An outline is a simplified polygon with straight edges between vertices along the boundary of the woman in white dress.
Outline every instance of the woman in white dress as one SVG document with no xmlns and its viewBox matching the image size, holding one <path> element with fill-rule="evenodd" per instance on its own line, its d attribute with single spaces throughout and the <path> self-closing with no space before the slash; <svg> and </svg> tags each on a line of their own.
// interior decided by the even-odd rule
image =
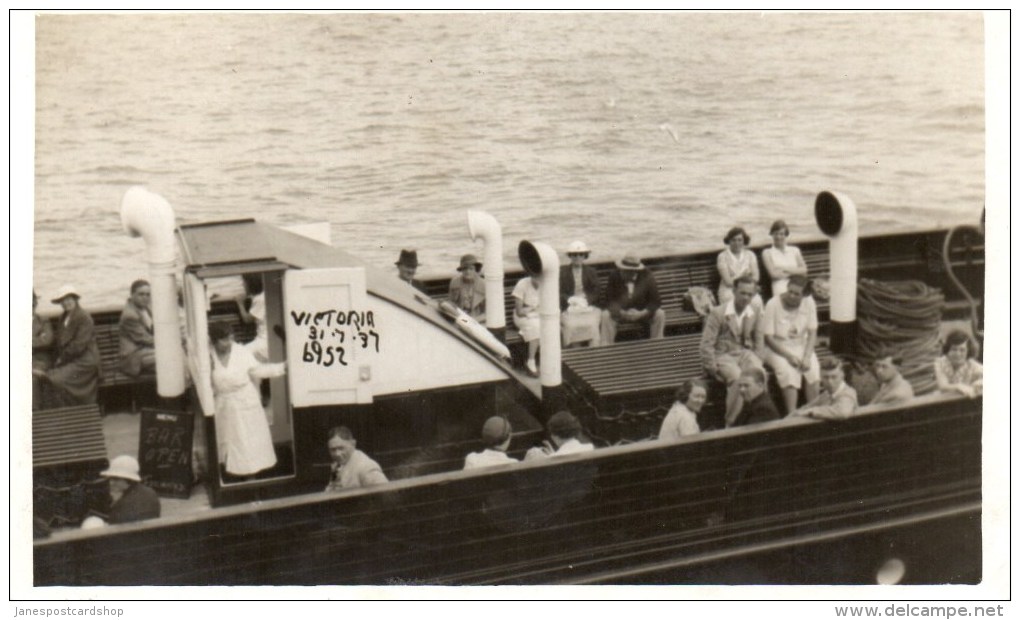
<svg viewBox="0 0 1020 620">
<path fill-rule="evenodd" d="M 760 278 L 757 256 L 745 247 L 749 244 L 749 236 L 743 228 L 739 227 L 730 228 L 723 241 L 729 247 L 718 255 L 717 266 L 720 277 L 720 283 L 718 291 L 718 304 L 724 305 L 733 298 L 733 282 L 742 276 L 749 276 L 757 284 Z"/>
<path fill-rule="evenodd" d="M 532 376 L 537 376 L 536 357 L 540 342 L 540 319 L 538 310 L 540 299 L 537 281 L 531 277 L 525 277 L 518 281 L 512 292 L 512 297 L 515 302 L 513 317 L 514 323 L 517 327 L 523 340 L 527 343 L 527 354 L 526 369 Z"/>
<path fill-rule="evenodd" d="M 219 458 L 228 474 L 239 476 L 249 476 L 275 465 L 277 460 L 265 411 L 262 406 L 260 395 L 256 387 L 258 381 L 263 378 L 282 376 L 285 372 L 285 363 L 273 364 L 260 364 L 245 346 L 235 346 L 230 328 L 221 324 L 212 324 L 209 328 L 209 334 L 214 350 L 212 357 L 212 383 L 215 396 L 215 413 Z"/>
<path fill-rule="evenodd" d="M 790 275 L 807 275 L 808 270 L 799 248 L 787 244 L 789 230 L 784 220 L 776 220 L 771 227 L 769 233 L 773 240 L 773 246 L 762 251 L 762 260 L 770 276 L 772 284 L 772 297 L 779 298 L 786 290 Z"/>
</svg>

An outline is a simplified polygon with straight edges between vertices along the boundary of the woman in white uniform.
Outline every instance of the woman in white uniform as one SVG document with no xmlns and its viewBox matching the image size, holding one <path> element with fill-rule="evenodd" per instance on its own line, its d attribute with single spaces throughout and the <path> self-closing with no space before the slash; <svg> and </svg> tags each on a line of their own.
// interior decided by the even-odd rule
<svg viewBox="0 0 1020 620">
<path fill-rule="evenodd" d="M 214 350 L 212 357 L 212 381 L 215 398 L 215 417 L 220 461 L 228 474 L 239 476 L 249 476 L 274 466 L 277 460 L 267 419 L 256 384 L 260 379 L 285 375 L 285 363 L 273 364 L 260 364 L 247 347 L 235 345 L 230 327 L 220 324 L 212 324 L 209 328 L 209 334 Z"/>
</svg>

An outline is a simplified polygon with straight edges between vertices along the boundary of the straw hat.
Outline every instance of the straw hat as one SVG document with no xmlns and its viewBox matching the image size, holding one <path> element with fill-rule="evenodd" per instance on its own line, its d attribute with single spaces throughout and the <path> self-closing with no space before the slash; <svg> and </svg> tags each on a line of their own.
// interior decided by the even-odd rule
<svg viewBox="0 0 1020 620">
<path fill-rule="evenodd" d="M 138 482 L 142 481 L 139 474 L 139 465 L 136 459 L 129 455 L 120 455 L 112 460 L 108 469 L 101 472 L 100 475 L 109 478 L 119 478 Z"/>
<path fill-rule="evenodd" d="M 81 298 L 80 295 L 76 290 L 74 286 L 69 284 L 65 284 L 59 289 L 57 294 L 51 301 L 55 304 L 59 304 L 65 298 L 69 296 L 73 296 L 77 299 Z"/>
<path fill-rule="evenodd" d="M 584 242 L 580 240 L 576 240 L 571 243 L 568 248 L 567 251 L 568 256 L 572 254 L 582 254 L 589 255 L 591 251 L 588 247 Z"/>
<path fill-rule="evenodd" d="M 645 267 L 640 259 L 633 253 L 629 253 L 621 259 L 617 260 L 615 264 L 619 269 L 624 270 L 641 271 L 645 269 Z"/>
</svg>

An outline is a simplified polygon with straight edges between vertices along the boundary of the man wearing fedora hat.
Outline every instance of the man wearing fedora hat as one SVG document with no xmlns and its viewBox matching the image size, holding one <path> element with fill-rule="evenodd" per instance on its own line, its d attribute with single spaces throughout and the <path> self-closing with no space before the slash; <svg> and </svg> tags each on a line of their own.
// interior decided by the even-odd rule
<svg viewBox="0 0 1020 620">
<path fill-rule="evenodd" d="M 607 310 L 603 311 L 601 326 L 602 332 L 601 340 L 604 345 L 614 343 L 619 323 L 633 323 L 647 325 L 652 339 L 663 338 L 665 325 L 665 314 L 661 307 L 661 301 L 655 279 L 635 253 L 629 253 L 616 262 L 617 270 L 610 275 L 607 286 Z"/>
<path fill-rule="evenodd" d="M 108 517 L 109 523 L 113 524 L 133 522 L 159 517 L 161 512 L 160 499 L 155 491 L 141 483 L 138 460 L 129 455 L 121 455 L 111 460 L 109 468 L 99 474 L 109 480 L 111 498 L 113 500 Z"/>
<path fill-rule="evenodd" d="M 602 303 L 599 279 L 596 270 L 585 263 L 590 254 L 590 248 L 582 241 L 578 240 L 571 243 L 567 250 L 569 263 L 561 267 L 559 276 L 560 292 L 562 338 L 565 347 L 577 342 L 591 341 L 592 346 L 598 346 L 601 342 L 601 311 L 599 307 Z"/>
<path fill-rule="evenodd" d="M 449 300 L 455 305 L 480 323 L 485 323 L 485 285 L 481 274 L 482 264 L 474 254 L 465 254 L 460 260 L 457 270 L 459 274 L 451 279 L 449 286 Z"/>
<path fill-rule="evenodd" d="M 410 249 L 401 249 L 398 260 L 395 264 L 398 270 L 398 277 L 413 287 L 424 292 L 423 286 L 419 280 L 414 279 L 419 264 L 416 250 Z"/>
</svg>

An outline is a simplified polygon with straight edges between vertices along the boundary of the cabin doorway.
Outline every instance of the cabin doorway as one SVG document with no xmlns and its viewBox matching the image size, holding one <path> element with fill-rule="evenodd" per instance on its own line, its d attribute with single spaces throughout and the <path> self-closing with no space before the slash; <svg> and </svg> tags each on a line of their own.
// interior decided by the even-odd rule
<svg viewBox="0 0 1020 620">
<path fill-rule="evenodd" d="M 270 368 L 285 362 L 286 354 L 283 328 L 282 287 L 283 273 L 281 269 L 241 269 L 231 273 L 202 278 L 189 273 L 187 280 L 188 331 L 189 353 L 197 390 L 206 415 L 204 429 L 210 490 L 215 497 L 226 491 L 243 492 L 290 481 L 295 477 L 294 431 L 286 377 L 278 376 L 252 380 L 255 397 L 249 390 L 245 397 L 246 407 L 228 406 L 222 412 L 224 397 L 217 398 L 217 382 L 212 375 L 218 370 L 229 376 L 235 370 L 242 379 L 247 371 L 239 372 L 240 366 L 230 367 L 253 358 L 260 367 L 256 374 L 268 373 Z M 229 332 L 233 340 L 229 350 L 241 353 L 219 352 L 209 333 L 214 325 Z M 259 437 L 255 449 L 247 444 L 239 452 L 237 442 L 245 443 L 253 436 Z M 233 466 L 229 463 L 229 454 L 243 454 L 246 458 L 235 458 Z M 261 409 L 264 417 L 250 415 L 253 409 Z"/>
</svg>

